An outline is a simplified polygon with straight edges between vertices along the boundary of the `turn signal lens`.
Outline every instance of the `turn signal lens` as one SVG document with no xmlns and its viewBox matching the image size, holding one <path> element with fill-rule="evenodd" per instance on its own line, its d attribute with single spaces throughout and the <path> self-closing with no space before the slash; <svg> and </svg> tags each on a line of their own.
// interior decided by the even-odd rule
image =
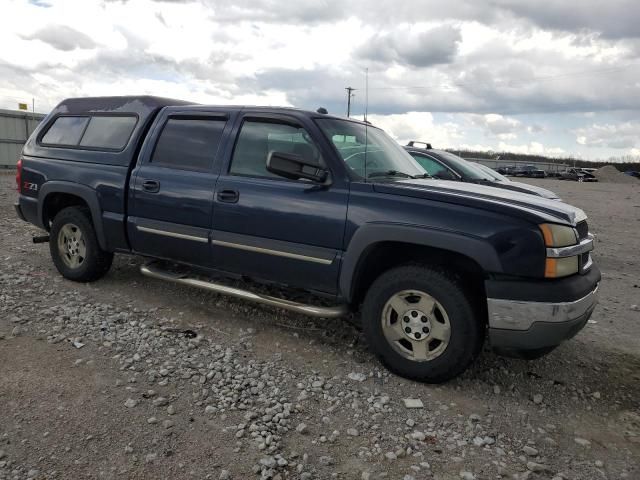
<svg viewBox="0 0 640 480">
<path fill-rule="evenodd" d="M 560 278 L 578 273 L 579 267 L 578 256 L 571 256 L 573 257 L 555 258 L 547 258 L 545 264 L 545 278 Z"/>
<path fill-rule="evenodd" d="M 571 246 L 578 244 L 578 238 L 576 230 L 572 227 L 564 225 L 552 224 L 541 224 L 539 227 L 544 238 L 544 243 L 547 248 L 559 248 Z M 553 257 L 545 258 L 545 269 L 544 276 L 547 278 L 560 278 L 575 274 L 579 272 L 579 256 L 561 257 Z"/>
<path fill-rule="evenodd" d="M 576 245 L 578 242 L 577 234 L 574 228 L 569 226 L 553 224 L 541 224 L 539 226 L 544 238 L 545 246 L 550 247 L 562 247 Z"/>
</svg>

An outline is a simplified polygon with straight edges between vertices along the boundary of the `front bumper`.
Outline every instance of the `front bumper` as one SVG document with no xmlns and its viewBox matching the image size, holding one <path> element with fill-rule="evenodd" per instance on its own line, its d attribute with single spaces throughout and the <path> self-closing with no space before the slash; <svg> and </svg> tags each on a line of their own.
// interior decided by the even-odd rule
<svg viewBox="0 0 640 480">
<path fill-rule="evenodd" d="M 586 324 L 598 302 L 598 289 L 600 278 L 600 273 L 595 264 L 587 275 L 577 275 L 559 282 L 541 283 L 535 281 L 535 288 L 529 289 L 529 298 L 537 301 L 524 300 L 527 295 L 526 283 L 520 285 L 518 298 L 487 298 L 489 337 L 492 347 L 499 350 L 536 350 L 555 346 L 577 334 Z M 543 294 L 549 288 L 549 294 Z"/>
</svg>

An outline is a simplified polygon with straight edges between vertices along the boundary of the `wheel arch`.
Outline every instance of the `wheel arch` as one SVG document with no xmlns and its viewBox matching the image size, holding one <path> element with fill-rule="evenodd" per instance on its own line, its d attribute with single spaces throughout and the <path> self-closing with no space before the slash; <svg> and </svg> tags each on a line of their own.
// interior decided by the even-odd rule
<svg viewBox="0 0 640 480">
<path fill-rule="evenodd" d="M 96 191 L 86 186 L 70 182 L 58 181 L 52 181 L 44 184 L 40 189 L 38 207 L 38 217 L 42 223 L 43 228 L 50 230 L 50 223 L 58 212 L 67 207 L 74 206 L 81 206 L 86 207 L 90 210 L 92 224 L 95 230 L 99 245 L 103 250 L 107 250 L 106 240 L 102 223 L 101 210 Z"/>
<path fill-rule="evenodd" d="M 361 302 L 368 288 L 379 275 L 395 266 L 410 263 L 422 263 L 440 267 L 458 274 L 462 283 L 476 294 L 485 296 L 482 302 L 486 309 L 486 295 L 484 295 L 484 281 L 487 272 L 500 272 L 501 266 L 497 253 L 489 244 L 477 238 L 454 233 L 409 226 L 405 227 L 394 225 L 376 225 L 363 228 L 354 235 L 345 255 L 340 276 L 340 292 L 348 302 L 357 307 Z"/>
</svg>

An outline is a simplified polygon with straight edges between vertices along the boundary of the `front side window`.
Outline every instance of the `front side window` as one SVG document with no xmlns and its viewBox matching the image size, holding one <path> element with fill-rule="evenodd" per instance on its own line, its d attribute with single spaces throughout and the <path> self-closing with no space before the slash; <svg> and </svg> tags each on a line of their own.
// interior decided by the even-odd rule
<svg viewBox="0 0 640 480">
<path fill-rule="evenodd" d="M 219 146 L 226 120 L 218 118 L 193 118 L 169 117 L 160 135 L 151 159 L 151 164 L 154 165 L 178 169 L 206 171 L 210 169 Z"/>
<path fill-rule="evenodd" d="M 438 151 L 439 157 L 444 157 L 453 170 L 465 178 L 473 180 L 487 180 L 487 174 L 475 164 L 449 152 L 443 151 Z"/>
<path fill-rule="evenodd" d="M 254 120 L 246 120 L 243 124 L 235 147 L 229 173 L 236 175 L 277 178 L 283 178 L 266 170 L 266 162 L 270 152 L 277 152 L 297 154 L 310 161 L 316 161 L 319 165 L 323 164 L 319 151 L 306 130 L 301 127 L 293 126 L 288 124 L 276 123 Z"/>
<path fill-rule="evenodd" d="M 328 139 L 333 143 L 342 159 L 351 170 L 361 177 L 366 178 L 381 177 L 385 176 L 403 178 L 424 175 L 424 171 L 414 159 L 388 135 L 378 128 L 357 122 L 345 120 L 326 118 L 328 119 L 318 119 L 317 123 Z"/>
</svg>

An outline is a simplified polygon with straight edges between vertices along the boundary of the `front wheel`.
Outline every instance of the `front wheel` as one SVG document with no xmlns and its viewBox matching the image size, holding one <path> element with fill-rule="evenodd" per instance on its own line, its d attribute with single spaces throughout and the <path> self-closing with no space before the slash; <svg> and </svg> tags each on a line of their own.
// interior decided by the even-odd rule
<svg viewBox="0 0 640 480">
<path fill-rule="evenodd" d="M 50 233 L 50 251 L 53 262 L 60 273 L 67 279 L 80 282 L 89 282 L 99 279 L 107 273 L 112 263 L 113 254 L 105 251 L 100 248 L 88 209 L 81 207 L 69 207 L 60 211 L 53 220 Z"/>
<path fill-rule="evenodd" d="M 362 311 L 364 331 L 371 349 L 390 370 L 401 376 L 429 383 L 439 383 L 447 381 L 461 374 L 479 354 L 484 338 L 484 328 L 469 295 L 453 277 L 444 272 L 427 267 L 410 265 L 394 268 L 384 273 L 374 281 L 366 295 Z"/>
</svg>

